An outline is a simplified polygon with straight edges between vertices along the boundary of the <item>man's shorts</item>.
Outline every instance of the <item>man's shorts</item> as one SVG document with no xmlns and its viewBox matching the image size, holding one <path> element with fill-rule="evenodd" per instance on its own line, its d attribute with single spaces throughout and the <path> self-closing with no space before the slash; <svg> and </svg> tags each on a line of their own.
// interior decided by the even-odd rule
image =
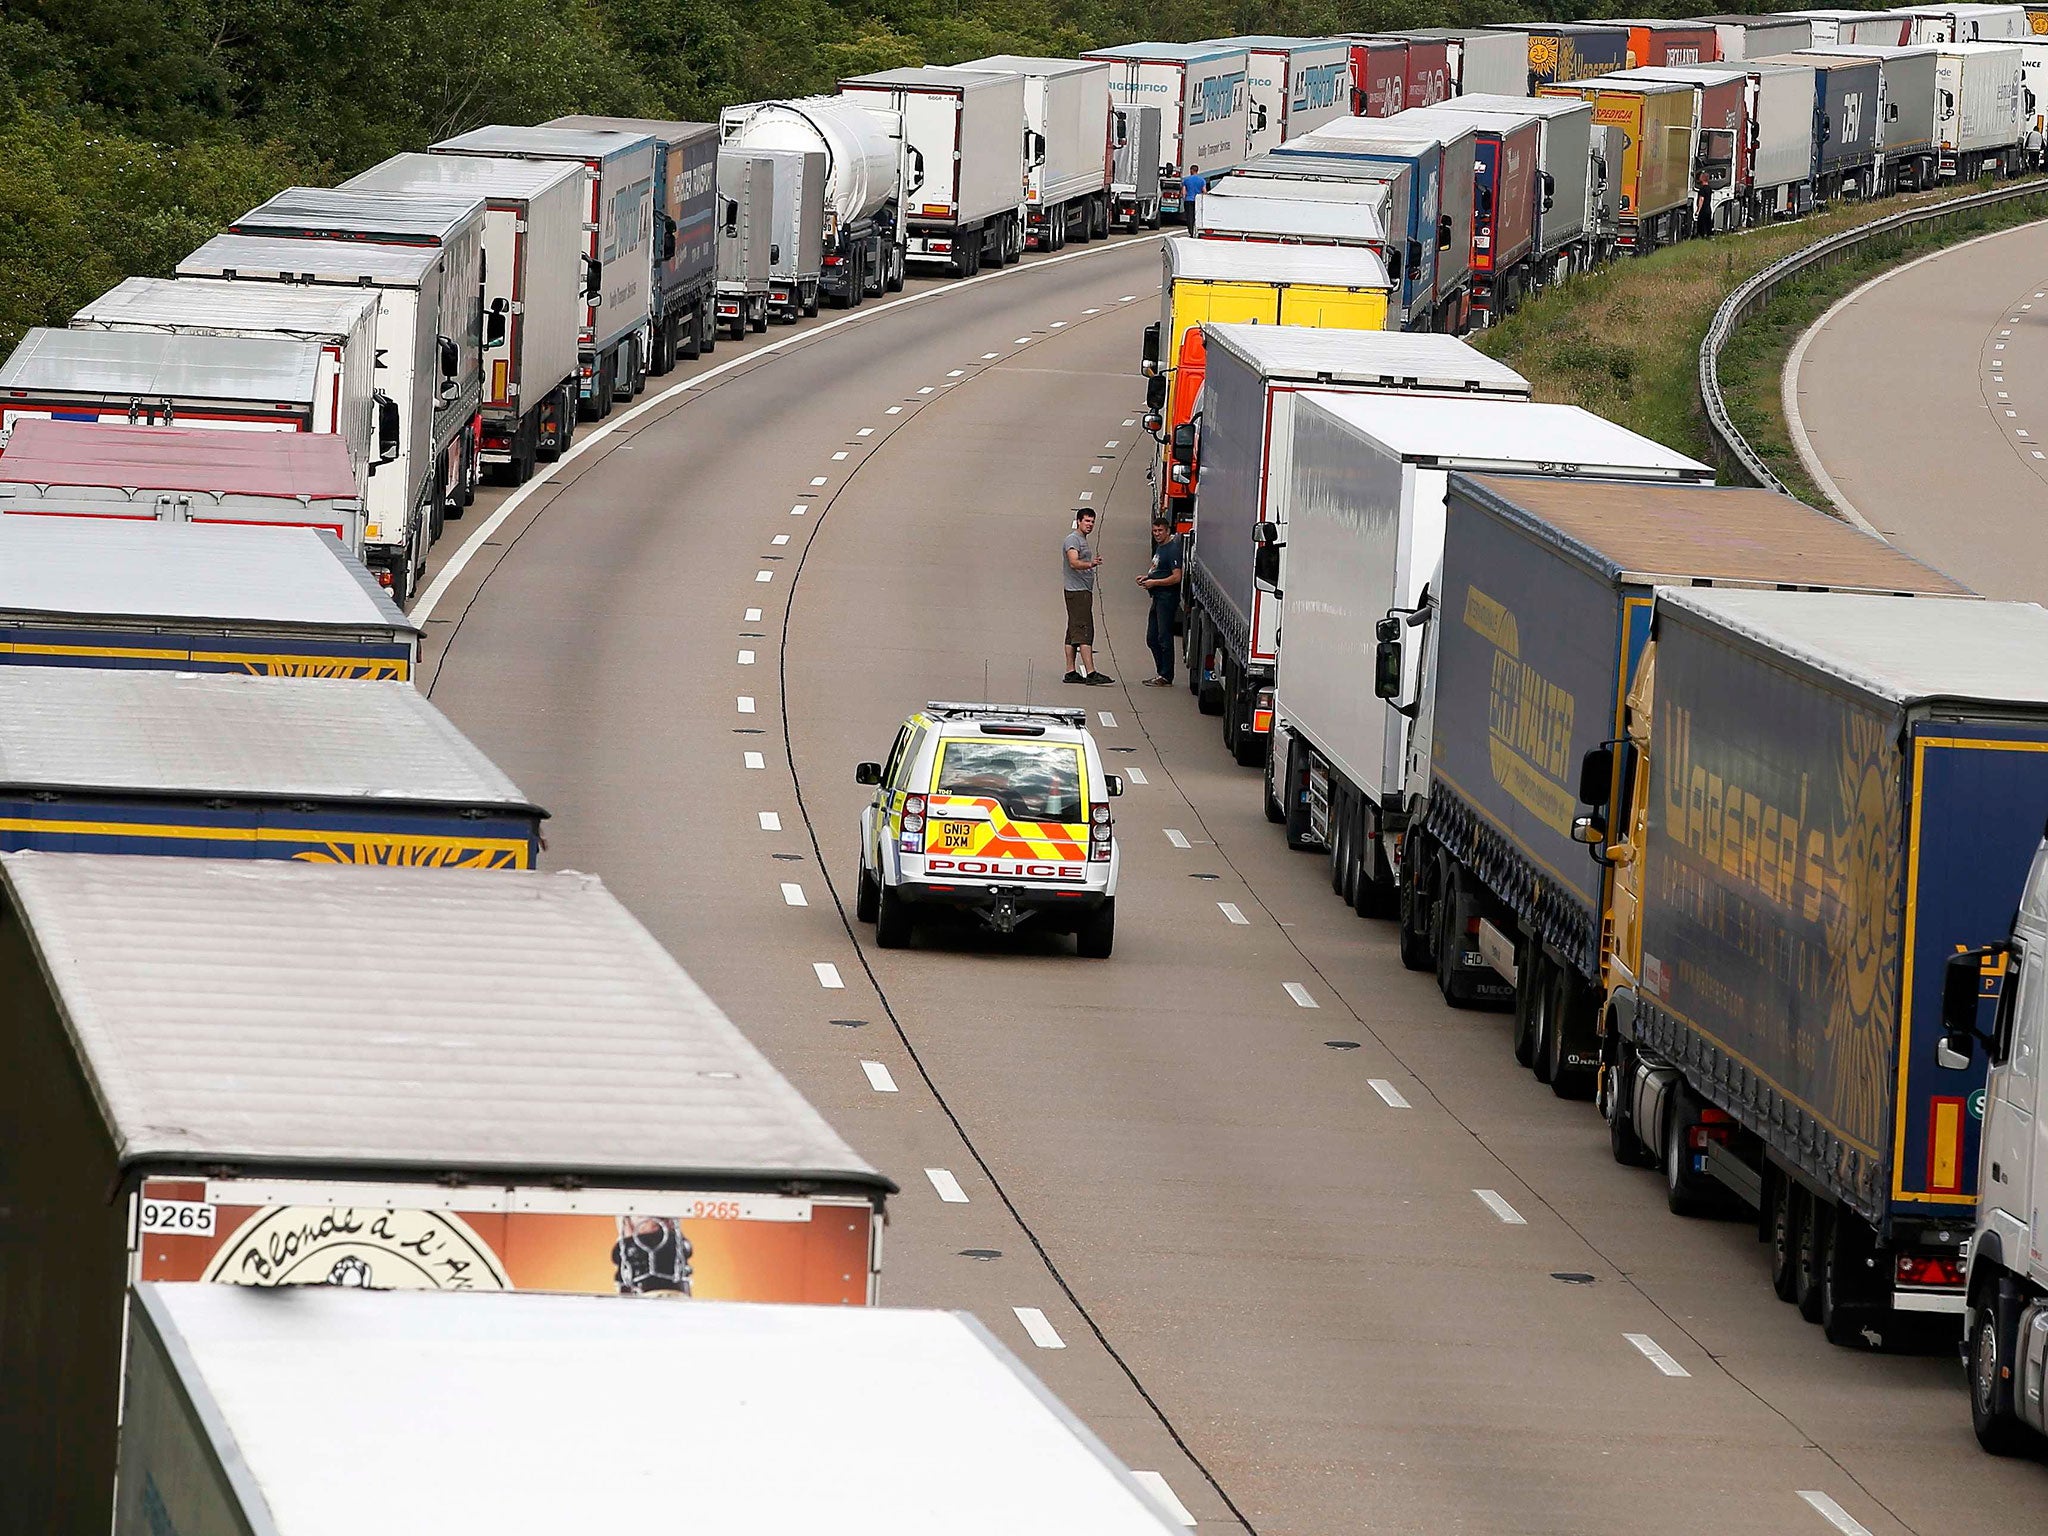
<svg viewBox="0 0 2048 1536">
<path fill-rule="evenodd" d="M 1066 590 L 1065 595 L 1067 618 L 1065 644 L 1072 646 L 1092 646 L 1094 637 L 1093 590 Z"/>
</svg>

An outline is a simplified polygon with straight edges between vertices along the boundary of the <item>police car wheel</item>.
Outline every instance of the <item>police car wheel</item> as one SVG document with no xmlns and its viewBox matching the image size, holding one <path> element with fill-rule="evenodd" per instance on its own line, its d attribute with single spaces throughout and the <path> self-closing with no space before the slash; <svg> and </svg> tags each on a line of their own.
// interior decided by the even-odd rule
<svg viewBox="0 0 2048 1536">
<path fill-rule="evenodd" d="M 1111 955 L 1114 939 L 1115 900 L 1112 896 L 1093 911 L 1084 915 L 1076 929 L 1076 953 L 1082 958 L 1105 959 Z"/>
<path fill-rule="evenodd" d="M 876 925 L 875 938 L 879 949 L 898 949 L 906 947 L 910 940 L 913 923 L 910 907 L 903 898 L 884 884 L 879 890 L 875 921 Z"/>
<path fill-rule="evenodd" d="M 859 871 L 856 900 L 856 920 L 864 923 L 877 921 L 880 891 L 878 883 L 863 863 Z"/>
</svg>

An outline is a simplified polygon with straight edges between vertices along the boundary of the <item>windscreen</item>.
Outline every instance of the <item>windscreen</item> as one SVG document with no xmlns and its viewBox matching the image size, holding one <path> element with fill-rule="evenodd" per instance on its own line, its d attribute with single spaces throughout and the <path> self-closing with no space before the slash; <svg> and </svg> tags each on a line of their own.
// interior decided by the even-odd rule
<svg viewBox="0 0 2048 1536">
<path fill-rule="evenodd" d="M 999 739 L 958 739 L 945 742 L 934 788 L 935 794 L 994 799 L 1012 819 L 1071 824 L 1085 819 L 1080 754 L 1076 745 Z"/>
</svg>

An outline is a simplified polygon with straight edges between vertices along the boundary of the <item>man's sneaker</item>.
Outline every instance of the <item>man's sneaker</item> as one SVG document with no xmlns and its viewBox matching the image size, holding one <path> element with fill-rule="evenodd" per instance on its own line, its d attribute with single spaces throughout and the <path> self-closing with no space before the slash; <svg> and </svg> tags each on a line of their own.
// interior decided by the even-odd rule
<svg viewBox="0 0 2048 1536">
<path fill-rule="evenodd" d="M 1079 671 L 1070 671 L 1064 675 L 1063 682 L 1070 684 L 1082 684 L 1088 681 Z"/>
<path fill-rule="evenodd" d="M 1083 680 L 1090 685 L 1115 685 L 1116 679 L 1104 673 L 1093 672 Z"/>
</svg>

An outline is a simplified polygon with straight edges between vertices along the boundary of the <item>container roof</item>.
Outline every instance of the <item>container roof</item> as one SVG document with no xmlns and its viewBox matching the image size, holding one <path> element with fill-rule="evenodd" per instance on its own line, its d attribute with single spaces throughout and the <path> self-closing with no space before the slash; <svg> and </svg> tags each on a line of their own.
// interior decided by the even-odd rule
<svg viewBox="0 0 2048 1536">
<path fill-rule="evenodd" d="M 840 88 L 895 87 L 949 90 L 975 90 L 994 86 L 1001 72 L 970 68 L 927 66 L 906 66 L 843 78 L 839 83 Z"/>
<path fill-rule="evenodd" d="M 549 120 L 543 127 L 579 130 L 595 130 L 649 135 L 668 145 L 716 138 L 719 132 L 717 124 L 677 120 L 662 120 L 584 115 L 566 115 Z"/>
<path fill-rule="evenodd" d="M 1173 276 L 1197 280 L 1303 283 L 1386 289 L 1392 286 L 1380 256 L 1362 247 L 1287 245 L 1174 237 L 1167 241 L 1167 261 Z"/>
<path fill-rule="evenodd" d="M 35 394 L 116 395 L 299 404 L 313 399 L 322 353 L 316 343 L 285 338 L 98 331 L 38 328 L 30 330 L 0 369 L 0 387 Z"/>
<path fill-rule="evenodd" d="M 301 231 L 331 232 L 339 238 L 359 237 L 369 243 L 438 243 L 453 237 L 481 216 L 481 200 L 470 192 L 371 192 L 333 188 L 297 187 L 283 191 L 228 225 L 227 232 L 297 238 Z"/>
<path fill-rule="evenodd" d="M 1242 49 L 1250 51 L 1285 51 L 1289 52 L 1328 48 L 1341 45 L 1344 40 L 1331 37 L 1287 36 L 1277 35 L 1242 35 L 1211 40 L 1209 45 L 1221 49 Z"/>
<path fill-rule="evenodd" d="M 1921 56 L 1934 57 L 1942 50 L 1932 44 L 1913 44 L 1891 45 L 1839 43 L 1817 44 L 1801 51 L 1791 57 L 1808 57 L 1812 55 L 1837 55 L 1884 60 L 1893 60 Z"/>
<path fill-rule="evenodd" d="M 486 197 L 530 199 L 563 182 L 579 180 L 583 172 L 571 162 L 500 156 L 445 155 L 411 152 L 394 155 L 343 183 L 343 190 L 375 191 L 403 191 L 424 187 L 462 187 Z"/>
<path fill-rule="evenodd" d="M 376 296 L 278 285 L 256 291 L 205 278 L 176 279 L 135 277 L 127 279 L 77 312 L 70 325 L 74 330 L 147 326 L 200 333 L 209 328 L 231 331 L 274 331 L 299 340 L 346 338 L 376 309 Z"/>
<path fill-rule="evenodd" d="M 1378 201 L 1360 198 L 1304 200 L 1284 197 L 1224 196 L 1202 203 L 1198 215 L 1201 230 L 1281 236 L 1310 243 L 1339 240 L 1384 242 L 1388 235 Z"/>
<path fill-rule="evenodd" d="M 26 418 L 16 423 L 5 454 L 0 456 L 0 488 L 13 484 L 47 487 L 113 487 L 128 491 L 173 491 L 355 501 L 360 495 L 345 444 L 334 434 L 201 430 Z"/>
<path fill-rule="evenodd" d="M 309 528 L 268 528 L 81 518 L 0 517 L 0 617 L 209 621 L 295 629 L 335 628 L 420 633 L 367 572 L 331 536 Z"/>
<path fill-rule="evenodd" d="M 834 1532 L 844 1536 L 1080 1536 L 1167 1536 L 1172 1527 L 1144 1488 L 1067 1408 L 974 1318 L 962 1312 L 697 1301 L 678 1306 L 585 1296 L 144 1283 L 136 1288 L 137 1333 L 164 1339 L 198 1415 L 263 1502 L 253 1528 L 290 1533 L 390 1530 L 397 1509 L 407 1530 L 528 1532 L 586 1530 L 604 1508 L 686 1508 L 688 1525 L 710 1531 Z M 646 1412 L 619 1401 L 628 1382 L 649 1384 Z"/>
<path fill-rule="evenodd" d="M 434 152 L 500 154 L 549 159 L 604 159 L 645 148 L 651 150 L 654 136 L 645 129 L 627 130 L 493 125 L 472 130 L 430 146 Z"/>
<path fill-rule="evenodd" d="M 1530 383 L 1512 369 L 1452 336 L 1425 332 L 1341 330 L 1311 327 L 1208 323 L 1203 328 L 1208 343 L 1238 353 L 1272 379 L 1366 384 L 1384 382 L 1528 397 Z"/>
<path fill-rule="evenodd" d="M 1784 495 L 1754 488 L 1650 485 L 1530 477 L 1476 476 L 1459 480 L 1465 496 L 1525 526 L 1539 525 L 1579 556 L 1637 583 L 1756 582 L 1879 592 L 1968 596 L 1968 588 L 1895 546 Z"/>
<path fill-rule="evenodd" d="M 1543 97 L 1521 97 L 1492 93 L 1476 93 L 1452 98 L 1460 110 L 1489 115 L 1515 115 L 1546 118 L 1566 115 L 1581 111 L 1590 114 L 1593 105 L 1579 98 Z"/>
<path fill-rule="evenodd" d="M 1708 467 L 1576 406 L 1479 399 L 1457 399 L 1401 394 L 1339 394 L 1310 391 L 1297 398 L 1297 410 L 1321 410 L 1403 457 L 1451 468 L 1497 464 L 1572 463 L 1591 473 L 1604 466 L 1710 477 Z"/>
<path fill-rule="evenodd" d="M 210 238 L 179 263 L 179 276 L 233 276 L 239 279 L 282 281 L 322 280 L 340 284 L 416 288 L 438 270 L 443 257 L 438 247 L 381 245 L 355 242 L 224 235 Z"/>
<path fill-rule="evenodd" d="M 1398 152 L 1410 144 L 1427 143 L 1442 146 L 1475 131 L 1474 125 L 1431 115 L 1435 108 L 1411 108 L 1395 117 L 1381 118 L 1350 117 L 1334 119 L 1283 145 L 1278 153 L 1329 153 L 1339 155 L 1371 152 L 1383 148 Z"/>
<path fill-rule="evenodd" d="M 1084 57 L 1146 61 L 1185 62 L 1245 51 L 1243 47 L 1209 42 L 1176 43 L 1172 42 L 1141 41 L 1086 51 Z"/>
<path fill-rule="evenodd" d="M 1016 73 L 1050 78 L 1105 70 L 1107 61 L 1099 59 L 1061 59 L 1009 54 L 999 54 L 960 63 L 953 67 L 963 71 Z"/>
<path fill-rule="evenodd" d="M 64 667 L 0 666 L 0 789 L 369 802 L 386 805 L 477 807 L 523 812 L 539 809 L 417 689 L 376 682 Z"/>
<path fill-rule="evenodd" d="M 1832 593 L 1805 594 L 1728 590 L 1668 589 L 1659 592 L 1659 607 L 1701 619 L 1901 706 L 1947 701 L 1988 705 L 2048 704 L 2048 678 L 2041 661 L 2048 652 L 2048 610 L 2033 604 L 1960 598 L 1875 596 Z"/>
<path fill-rule="evenodd" d="M 1218 178 L 1225 179 L 1230 176 L 1267 176 L 1317 181 L 1336 180 L 1383 181 L 1392 173 L 1384 162 L 1366 162 L 1332 144 L 1321 151 L 1305 151 L 1291 147 L 1283 152 L 1268 151 L 1255 156 Z M 1304 137 L 1291 142 L 1295 145 L 1308 143 Z"/>
<path fill-rule="evenodd" d="M 351 1167 L 676 1183 L 749 1179 L 889 1187 L 826 1123 L 595 876 L 571 873 L 19 852 L 0 855 L 0 883 L 21 920 L 123 1163 Z M 373 933 L 428 936 L 425 946 L 363 942 Z"/>
</svg>

